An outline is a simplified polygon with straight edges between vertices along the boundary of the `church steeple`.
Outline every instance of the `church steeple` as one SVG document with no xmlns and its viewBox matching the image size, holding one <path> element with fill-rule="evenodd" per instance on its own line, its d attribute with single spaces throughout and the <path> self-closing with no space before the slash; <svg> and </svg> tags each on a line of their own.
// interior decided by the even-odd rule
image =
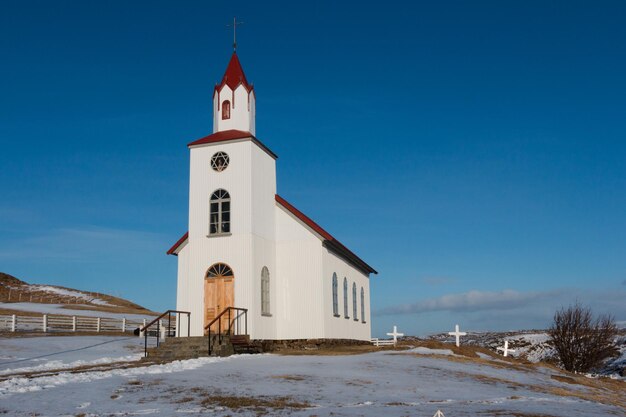
<svg viewBox="0 0 626 417">
<path fill-rule="evenodd" d="M 221 82 L 215 86 L 213 98 L 213 103 L 214 121 L 213 132 L 235 129 L 250 132 L 253 136 L 255 133 L 255 95 L 253 85 L 249 84 L 247 80 L 236 52 L 233 52 Z"/>
</svg>

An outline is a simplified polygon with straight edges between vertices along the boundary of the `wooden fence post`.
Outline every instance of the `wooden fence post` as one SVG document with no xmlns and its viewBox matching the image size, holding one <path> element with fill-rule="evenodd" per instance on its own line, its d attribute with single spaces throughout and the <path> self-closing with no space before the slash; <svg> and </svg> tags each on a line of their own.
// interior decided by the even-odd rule
<svg viewBox="0 0 626 417">
<path fill-rule="evenodd" d="M 126 330 L 126 318 L 122 318 L 122 332 L 125 332 Z"/>
<path fill-rule="evenodd" d="M 99 316 L 97 319 L 97 332 L 100 332 L 101 324 L 101 319 Z"/>
<path fill-rule="evenodd" d="M 47 332 L 48 322 L 48 317 L 45 313 L 43 316 L 42 322 L 43 328 L 43 332 Z"/>
<path fill-rule="evenodd" d="M 15 313 L 14 315 L 13 313 L 12 318 L 11 331 L 14 332 L 16 331 L 16 323 L 17 321 Z"/>
<path fill-rule="evenodd" d="M 77 321 L 76 316 L 72 316 L 72 331 L 75 332 L 76 332 L 77 325 Z"/>
</svg>

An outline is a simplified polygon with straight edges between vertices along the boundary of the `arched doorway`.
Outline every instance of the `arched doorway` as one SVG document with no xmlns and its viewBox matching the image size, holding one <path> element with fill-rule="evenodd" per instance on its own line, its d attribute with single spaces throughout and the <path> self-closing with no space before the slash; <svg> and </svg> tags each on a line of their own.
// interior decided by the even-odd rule
<svg viewBox="0 0 626 417">
<path fill-rule="evenodd" d="M 231 268 L 227 265 L 223 263 L 216 263 L 209 268 L 205 276 L 204 285 L 204 302 L 205 310 L 204 325 L 205 327 L 226 308 L 234 306 L 234 274 Z M 222 331 L 228 328 L 228 316 L 224 315 L 221 321 Z M 217 323 L 211 327 L 211 331 L 217 331 Z"/>
</svg>

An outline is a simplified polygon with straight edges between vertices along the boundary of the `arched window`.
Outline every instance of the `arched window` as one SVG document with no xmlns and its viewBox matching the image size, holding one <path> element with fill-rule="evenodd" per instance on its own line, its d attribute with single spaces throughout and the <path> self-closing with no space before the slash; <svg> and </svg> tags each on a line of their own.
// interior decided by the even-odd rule
<svg viewBox="0 0 626 417">
<path fill-rule="evenodd" d="M 230 233 L 230 195 L 226 190 L 218 189 L 211 195 L 210 202 L 210 227 L 209 234 L 213 235 Z"/>
<path fill-rule="evenodd" d="M 364 290 L 362 286 L 361 289 L 360 293 L 361 307 L 361 322 L 364 323 L 365 323 L 365 299 Z"/>
<path fill-rule="evenodd" d="M 338 302 L 338 279 L 336 273 L 333 273 L 332 280 L 332 286 L 333 308 L 333 314 L 335 317 L 339 317 Z"/>
<path fill-rule="evenodd" d="M 230 119 L 230 109 L 231 111 L 230 101 L 226 100 L 222 103 L 222 120 Z"/>
<path fill-rule="evenodd" d="M 270 314 L 270 277 L 268 268 L 264 266 L 261 273 L 261 307 L 262 315 L 269 316 Z"/>
<path fill-rule="evenodd" d="M 344 318 L 349 319 L 348 295 L 348 285 L 347 278 L 344 277 L 343 285 L 344 305 Z"/>
<path fill-rule="evenodd" d="M 234 277 L 232 269 L 227 265 L 223 263 L 216 263 L 211 266 L 208 270 L 206 274 L 206 278 Z"/>
<path fill-rule="evenodd" d="M 353 315 L 353 319 L 354 321 L 358 321 L 357 308 L 357 290 L 356 283 L 353 283 L 352 292 Z"/>
</svg>

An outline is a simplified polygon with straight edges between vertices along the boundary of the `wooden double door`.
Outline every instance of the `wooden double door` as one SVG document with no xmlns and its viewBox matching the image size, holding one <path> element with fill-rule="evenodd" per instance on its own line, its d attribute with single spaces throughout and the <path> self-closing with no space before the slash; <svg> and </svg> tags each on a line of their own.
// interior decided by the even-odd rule
<svg viewBox="0 0 626 417">
<path fill-rule="evenodd" d="M 219 315 L 225 308 L 234 306 L 234 275 L 225 276 L 223 275 L 212 276 L 208 273 L 204 284 L 204 302 L 205 310 L 204 325 L 205 327 Z M 228 312 L 221 317 L 221 329 L 222 333 L 228 329 L 229 319 Z M 211 332 L 217 332 L 219 327 L 217 322 L 211 326 Z"/>
</svg>

